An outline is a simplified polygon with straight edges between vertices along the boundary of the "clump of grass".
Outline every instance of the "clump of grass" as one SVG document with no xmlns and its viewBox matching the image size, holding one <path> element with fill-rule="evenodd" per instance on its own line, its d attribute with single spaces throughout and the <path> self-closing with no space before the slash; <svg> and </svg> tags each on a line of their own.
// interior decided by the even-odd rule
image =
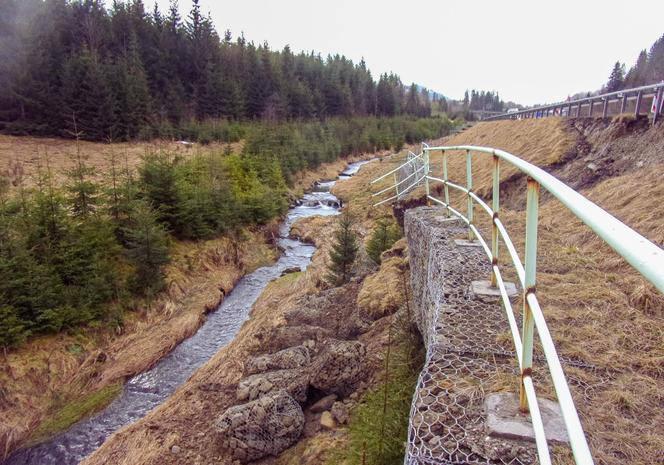
<svg viewBox="0 0 664 465">
<path fill-rule="evenodd" d="M 34 432 L 30 440 L 30 444 L 35 444 L 65 430 L 83 418 L 91 415 L 101 410 L 109 404 L 122 390 L 122 382 L 111 384 L 84 397 L 70 402 L 54 406 L 54 412 L 44 421 L 40 425 Z"/>
</svg>

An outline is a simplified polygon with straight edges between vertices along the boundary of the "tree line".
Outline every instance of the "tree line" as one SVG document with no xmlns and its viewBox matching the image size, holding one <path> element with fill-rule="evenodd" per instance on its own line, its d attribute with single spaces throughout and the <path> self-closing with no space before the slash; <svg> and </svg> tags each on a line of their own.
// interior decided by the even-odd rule
<svg viewBox="0 0 664 465">
<path fill-rule="evenodd" d="M 625 64 L 618 61 L 614 64 L 607 83 L 602 90 L 605 92 L 614 92 L 619 90 L 657 83 L 664 81 L 664 34 L 659 39 L 654 42 L 649 51 L 645 49 L 640 52 L 634 65 L 628 70 L 626 70 Z"/>
<path fill-rule="evenodd" d="M 172 0 L 168 11 L 162 12 L 157 5 L 149 13 L 141 0 L 114 0 L 108 9 L 101 0 L 7 0 L 0 3 L 0 25 L 4 33 L 0 50 L 0 129 L 17 134 L 72 136 L 75 120 L 81 137 L 92 140 L 124 140 L 139 137 L 174 136 L 190 122 L 221 118 L 236 121 L 261 119 L 275 121 L 343 116 L 395 116 L 399 115 L 430 116 L 431 106 L 429 92 L 414 85 L 406 88 L 396 74 L 382 74 L 376 82 L 363 60 L 357 64 L 343 56 L 292 52 L 288 46 L 277 52 L 264 43 L 256 45 L 241 35 L 234 38 L 229 30 L 219 34 L 208 15 L 204 15 L 197 0 L 187 15 L 182 17 L 176 0 Z"/>
<path fill-rule="evenodd" d="M 80 153 L 73 153 L 64 185 L 55 184 L 53 169 L 45 158 L 39 169 L 34 188 L 19 178 L 10 180 L 5 172 L 0 177 L 0 289 L 0 348 L 18 345 L 30 335 L 70 330 L 82 325 L 104 325 L 121 328 L 124 312 L 154 297 L 164 287 L 165 267 L 169 261 L 169 246 L 173 240 L 199 240 L 237 232 L 245 227 L 265 223 L 284 213 L 287 207 L 287 185 L 296 172 L 355 153 L 387 149 L 400 149 L 402 145 L 441 136 L 449 132 L 452 124 L 446 117 L 422 119 L 403 116 L 390 118 L 367 117 L 332 118 L 323 122 L 239 123 L 231 132 L 240 133 L 246 141 L 241 155 L 222 149 L 185 158 L 169 152 L 153 151 L 145 156 L 137 171 L 132 171 L 121 156 L 111 156 L 104 183 L 95 182 L 94 170 Z"/>
<path fill-rule="evenodd" d="M 464 95 L 463 104 L 464 109 L 469 110 L 503 111 L 505 106 L 504 102 L 500 98 L 498 92 L 488 91 L 479 91 L 472 89 L 470 93 L 466 90 Z"/>
</svg>

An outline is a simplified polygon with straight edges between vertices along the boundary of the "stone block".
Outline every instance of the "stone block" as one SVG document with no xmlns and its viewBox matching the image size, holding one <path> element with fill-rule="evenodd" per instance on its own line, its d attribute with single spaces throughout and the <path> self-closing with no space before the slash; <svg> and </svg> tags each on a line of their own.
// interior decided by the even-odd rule
<svg viewBox="0 0 664 465">
<path fill-rule="evenodd" d="M 519 400 L 517 395 L 510 393 L 497 393 L 486 396 L 485 403 L 488 435 L 499 438 L 534 441 L 535 439 L 530 415 L 521 413 L 519 409 Z M 546 437 L 549 442 L 565 443 L 569 442 L 561 411 L 557 403 L 546 399 L 538 399 L 539 406 Z"/>
<path fill-rule="evenodd" d="M 471 296 L 485 302 L 494 302 L 500 300 L 500 291 L 498 287 L 491 287 L 490 281 L 472 281 L 471 283 L 470 290 Z M 505 282 L 504 284 L 508 296 L 511 300 L 515 298 L 520 294 L 515 284 L 510 282 Z"/>
<path fill-rule="evenodd" d="M 454 239 L 454 241 L 457 246 L 466 247 L 479 247 L 481 248 L 482 246 L 480 242 L 476 240 L 471 241 L 466 239 Z"/>
</svg>

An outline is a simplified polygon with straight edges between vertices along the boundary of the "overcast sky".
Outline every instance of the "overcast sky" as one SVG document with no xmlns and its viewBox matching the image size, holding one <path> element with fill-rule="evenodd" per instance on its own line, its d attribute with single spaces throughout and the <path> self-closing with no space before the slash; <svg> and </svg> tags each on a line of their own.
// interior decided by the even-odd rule
<svg viewBox="0 0 664 465">
<path fill-rule="evenodd" d="M 647 48 L 664 33 L 664 0 L 601 1 L 535 0 L 407 0 L 335 0 L 322 2 L 314 0 L 200 0 L 203 12 L 210 13 L 218 32 L 231 29 L 234 39 L 240 32 L 256 43 L 267 41 L 273 49 L 289 45 L 295 51 L 314 50 L 323 54 L 340 53 L 358 62 L 363 56 L 374 76 L 390 70 L 400 75 L 404 84 L 415 82 L 456 99 L 461 98 L 465 89 L 495 90 L 507 101 L 530 104 L 562 100 L 575 92 L 598 89 L 605 82 L 616 60 L 632 65 L 641 49 Z M 191 6 L 191 0 L 179 0 L 182 17 L 186 16 Z M 157 1 L 164 12 L 168 6 L 168 0 L 144 0 L 151 7 Z"/>
</svg>

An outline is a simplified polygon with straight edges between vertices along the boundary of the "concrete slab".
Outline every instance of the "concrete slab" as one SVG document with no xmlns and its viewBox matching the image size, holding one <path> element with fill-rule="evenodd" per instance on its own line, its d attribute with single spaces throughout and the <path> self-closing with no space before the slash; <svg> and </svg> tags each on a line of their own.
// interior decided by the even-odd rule
<svg viewBox="0 0 664 465">
<path fill-rule="evenodd" d="M 485 399 L 486 423 L 489 436 L 508 439 L 535 441 L 530 415 L 522 414 L 519 410 L 519 400 L 517 394 L 507 393 L 489 394 Z M 564 443 L 570 443 L 558 403 L 545 399 L 537 399 L 541 413 L 546 437 L 549 442 Z"/>
<path fill-rule="evenodd" d="M 491 287 L 490 281 L 486 280 L 487 281 L 471 281 L 470 292 L 472 297 L 487 302 L 494 302 L 500 300 L 500 291 L 498 287 Z M 505 282 L 505 288 L 508 296 L 511 300 L 517 297 L 519 294 L 518 290 L 515 284 L 510 282 Z"/>
<path fill-rule="evenodd" d="M 454 241 L 457 246 L 466 247 L 479 247 L 481 248 L 482 246 L 480 242 L 475 240 L 473 241 L 468 240 L 464 239 L 454 239 Z"/>
</svg>

